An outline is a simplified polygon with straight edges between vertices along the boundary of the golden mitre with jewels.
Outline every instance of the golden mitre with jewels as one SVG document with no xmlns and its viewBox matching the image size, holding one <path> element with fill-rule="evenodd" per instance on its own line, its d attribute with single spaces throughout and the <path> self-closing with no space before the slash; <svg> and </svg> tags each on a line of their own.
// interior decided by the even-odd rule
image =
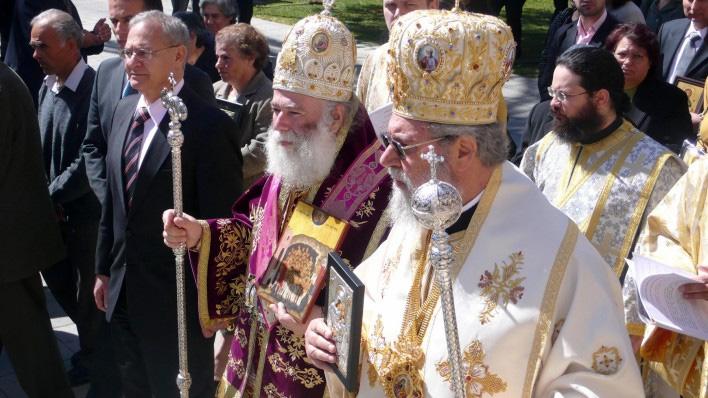
<svg viewBox="0 0 708 398">
<path fill-rule="evenodd" d="M 272 88 L 295 92 L 322 99 L 340 102 L 350 101 L 353 91 L 356 56 L 356 43 L 351 33 L 344 24 L 330 14 L 335 0 L 323 0 L 324 10 L 319 14 L 303 18 L 294 25 L 286 37 L 277 59 Z"/>
<path fill-rule="evenodd" d="M 456 7 L 452 11 L 442 10 L 423 10 L 415 11 L 398 18 L 391 28 L 390 38 L 388 82 L 393 94 L 393 112 L 407 118 L 444 124 L 471 125 L 496 123 L 499 101 L 503 101 L 502 86 L 510 76 L 514 58 L 515 44 L 510 28 L 498 18 L 485 15 L 465 12 Z"/>
</svg>

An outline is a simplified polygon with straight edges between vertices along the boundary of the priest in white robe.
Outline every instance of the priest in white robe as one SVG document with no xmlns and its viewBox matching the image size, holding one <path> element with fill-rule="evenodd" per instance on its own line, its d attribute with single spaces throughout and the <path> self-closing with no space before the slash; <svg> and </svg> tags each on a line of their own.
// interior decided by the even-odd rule
<svg viewBox="0 0 708 398">
<path fill-rule="evenodd" d="M 419 157 L 429 144 L 446 159 L 438 168 L 438 178 L 457 187 L 465 204 L 461 218 L 448 229 L 456 258 L 450 268 L 462 359 L 465 397 L 643 397 L 641 379 L 623 323 L 622 302 L 619 283 L 604 260 L 571 220 L 550 204 L 527 177 L 505 160 L 507 138 L 495 122 L 503 83 L 509 76 L 515 47 L 510 29 L 497 18 L 454 11 L 416 11 L 398 19 L 391 30 L 389 74 L 393 88 L 394 110 L 384 142 L 386 149 L 380 160 L 394 178 L 394 194 L 389 208 L 395 221 L 387 241 L 354 271 L 366 286 L 364 306 L 358 397 L 453 397 L 451 371 L 437 279 L 428 259 L 431 233 L 417 224 L 410 210 L 410 193 L 430 178 L 428 163 Z M 332 332 L 321 317 L 308 324 L 305 349 L 309 359 L 324 370 L 336 361 Z M 346 391 L 335 374 L 325 371 L 331 397 L 355 395 Z M 433 69 L 421 66 L 420 58 L 431 50 L 438 62 Z"/>
</svg>

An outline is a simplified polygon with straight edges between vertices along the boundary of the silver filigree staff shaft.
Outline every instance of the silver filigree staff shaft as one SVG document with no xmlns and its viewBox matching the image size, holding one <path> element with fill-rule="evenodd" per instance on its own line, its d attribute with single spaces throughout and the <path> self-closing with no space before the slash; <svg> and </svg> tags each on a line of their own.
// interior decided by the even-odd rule
<svg viewBox="0 0 708 398">
<path fill-rule="evenodd" d="M 456 398 L 465 398 L 464 390 L 462 362 L 450 272 L 450 267 L 454 260 L 453 250 L 445 229 L 450 226 L 459 218 L 462 208 L 462 199 L 458 191 L 453 185 L 437 179 L 437 164 L 445 161 L 443 157 L 435 154 L 432 144 L 421 157 L 429 162 L 431 171 L 431 179 L 415 190 L 412 200 L 412 208 L 417 220 L 425 227 L 432 230 L 431 245 L 429 261 L 435 272 L 437 282 L 441 290 L 441 306 L 443 313 L 447 348 L 452 375 L 452 389 Z"/>
<path fill-rule="evenodd" d="M 173 184 L 173 198 L 175 215 L 180 217 L 183 213 L 182 182 L 181 149 L 184 142 L 184 137 L 181 131 L 181 122 L 187 119 L 187 108 L 180 98 L 173 93 L 176 83 L 174 74 L 170 72 L 169 79 L 170 87 L 162 89 L 161 96 L 162 103 L 169 113 L 170 121 L 167 139 L 171 149 Z M 177 319 L 178 337 L 179 371 L 176 380 L 181 398 L 188 398 L 191 384 L 191 379 L 188 368 L 187 331 L 185 303 L 184 259 L 187 247 L 183 244 L 173 250 L 176 264 Z"/>
</svg>

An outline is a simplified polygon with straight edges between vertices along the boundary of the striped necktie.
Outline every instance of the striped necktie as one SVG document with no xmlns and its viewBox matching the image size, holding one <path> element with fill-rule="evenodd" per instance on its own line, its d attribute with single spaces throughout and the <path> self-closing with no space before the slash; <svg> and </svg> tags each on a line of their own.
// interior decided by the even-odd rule
<svg viewBox="0 0 708 398">
<path fill-rule="evenodd" d="M 139 169 L 139 160 L 141 151 L 144 132 L 144 123 L 151 118 L 147 108 L 141 107 L 136 109 L 130 129 L 130 131 L 123 154 L 125 193 L 127 199 L 128 209 L 132 204 L 134 189 Z"/>
</svg>

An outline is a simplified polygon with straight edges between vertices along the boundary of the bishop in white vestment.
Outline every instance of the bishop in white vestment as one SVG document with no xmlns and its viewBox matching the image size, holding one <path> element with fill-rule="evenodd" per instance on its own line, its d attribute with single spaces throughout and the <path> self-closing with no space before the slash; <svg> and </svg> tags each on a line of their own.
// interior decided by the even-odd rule
<svg viewBox="0 0 708 398">
<path fill-rule="evenodd" d="M 429 262 L 430 234 L 411 217 L 410 194 L 430 177 L 426 162 L 419 158 L 427 144 L 446 159 L 438 168 L 438 178 L 457 187 L 465 203 L 460 219 L 449 230 L 455 258 L 450 270 L 462 359 L 464 397 L 644 397 L 639 373 L 624 326 L 619 282 L 598 252 L 568 217 L 551 205 L 531 181 L 505 159 L 506 137 L 496 122 L 501 86 L 508 77 L 515 52 L 510 29 L 496 17 L 437 10 L 417 11 L 399 18 L 392 29 L 390 45 L 394 110 L 384 142 L 387 146 L 380 160 L 394 178 L 394 193 L 389 209 L 395 222 L 387 240 L 354 271 L 366 286 L 364 305 L 358 397 L 453 397 L 451 368 L 440 301 L 441 287 Z M 321 318 L 311 322 L 305 335 L 306 352 L 315 365 L 325 367 L 336 359 L 331 332 Z M 325 372 L 331 397 L 350 396 L 334 373 Z M 420 67 L 419 56 L 431 53 L 439 57 L 435 70 Z"/>
</svg>

